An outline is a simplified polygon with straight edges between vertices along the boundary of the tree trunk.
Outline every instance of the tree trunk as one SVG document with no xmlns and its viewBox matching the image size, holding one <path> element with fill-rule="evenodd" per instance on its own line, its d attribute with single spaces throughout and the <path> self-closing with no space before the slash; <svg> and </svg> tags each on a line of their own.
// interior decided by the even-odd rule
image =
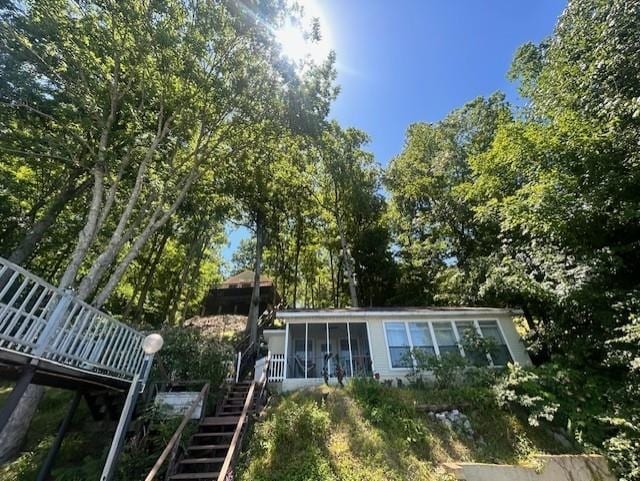
<svg viewBox="0 0 640 481">
<path fill-rule="evenodd" d="M 339 233 L 342 250 L 342 252 L 345 268 L 347 272 L 349 289 L 352 307 L 358 307 L 358 300 L 352 263 L 351 258 L 346 242 L 345 238 L 341 229 L 339 229 Z"/>
<path fill-rule="evenodd" d="M 142 316 L 145 303 L 155 275 L 156 270 L 165 248 L 167 242 L 170 236 L 171 230 L 167 227 L 162 235 L 160 243 L 156 250 L 152 259 L 151 264 L 146 275 L 144 283 L 141 290 L 135 312 L 138 317 Z"/>
<path fill-rule="evenodd" d="M 157 232 L 153 237 L 153 239 L 149 247 L 147 255 L 142 258 L 140 262 L 139 275 L 133 279 L 133 292 L 126 305 L 122 315 L 123 319 L 128 319 L 140 294 L 143 284 L 147 277 L 147 276 L 142 273 L 148 273 L 150 269 L 151 263 L 157 252 L 162 236 Z"/>
<path fill-rule="evenodd" d="M 259 315 L 260 293 L 260 282 L 262 253 L 264 240 L 264 231 L 263 218 L 261 213 L 256 214 L 256 252 L 254 270 L 254 281 L 248 318 L 247 320 L 250 337 L 250 343 L 257 343 L 257 323 Z"/>
<path fill-rule="evenodd" d="M 186 319 L 188 311 L 189 305 L 194 297 L 196 280 L 198 279 L 203 258 L 204 258 L 207 247 L 208 236 L 204 235 L 200 243 L 200 248 L 196 260 L 194 267 L 191 272 L 190 279 L 181 316 L 183 320 Z"/>
<path fill-rule="evenodd" d="M 338 308 L 337 304 L 336 283 L 334 270 L 334 262 L 332 250 L 330 248 L 328 249 L 329 255 L 330 272 L 331 280 L 331 294 L 333 306 L 334 308 Z"/>
<path fill-rule="evenodd" d="M 118 265 L 99 294 L 96 297 L 93 303 L 96 308 L 100 308 L 104 304 L 118 284 L 130 264 L 139 254 L 143 246 L 156 231 L 165 225 L 181 204 L 194 181 L 197 179 L 199 164 L 196 164 L 189 173 L 177 197 L 171 206 L 159 219 L 154 214 L 143 231 L 138 237 L 123 259 Z"/>
<path fill-rule="evenodd" d="M 59 283 L 59 288 L 67 288 L 73 283 L 76 275 L 89 249 L 94 238 L 103 196 L 104 178 L 104 171 L 101 164 L 96 164 L 93 169 L 93 190 L 91 204 L 84 227 L 80 232 L 77 243 L 66 269 Z"/>
<path fill-rule="evenodd" d="M 31 384 L 28 387 L 4 429 L 0 434 L 0 465 L 14 458 L 19 452 L 23 444 L 31 422 L 34 416 L 40 401 L 44 394 L 44 387 L 39 385 Z"/>
<path fill-rule="evenodd" d="M 91 186 L 91 179 L 87 179 L 79 185 L 74 184 L 59 192 L 58 196 L 52 202 L 44 215 L 35 223 L 24 237 L 20 243 L 9 256 L 9 260 L 19 265 L 23 265 L 33 253 L 36 247 L 46 232 L 53 224 L 66 205 L 73 199 Z"/>
<path fill-rule="evenodd" d="M 77 290 L 77 296 L 84 301 L 93 291 L 97 286 L 106 271 L 113 263 L 123 246 L 131 237 L 132 231 L 127 229 L 128 224 L 140 196 L 145 179 L 147 165 L 151 160 L 161 141 L 168 132 L 168 122 L 163 129 L 159 130 L 144 156 L 138 168 L 135 183 L 125 207 L 106 247 L 100 255 L 96 258 L 91 267 L 80 283 Z"/>
<path fill-rule="evenodd" d="M 190 269 L 195 257 L 200 249 L 200 238 L 202 234 L 198 231 L 191 242 L 181 271 L 179 277 L 176 290 L 171 303 L 167 317 L 168 322 L 172 325 L 175 320 L 175 318 L 182 293 L 191 269 Z"/>
<path fill-rule="evenodd" d="M 301 247 L 302 239 L 303 221 L 300 215 L 297 220 L 296 231 L 295 256 L 294 254 L 294 275 L 293 298 L 293 308 L 296 308 L 297 300 L 298 273 L 299 269 L 299 258 Z"/>
</svg>

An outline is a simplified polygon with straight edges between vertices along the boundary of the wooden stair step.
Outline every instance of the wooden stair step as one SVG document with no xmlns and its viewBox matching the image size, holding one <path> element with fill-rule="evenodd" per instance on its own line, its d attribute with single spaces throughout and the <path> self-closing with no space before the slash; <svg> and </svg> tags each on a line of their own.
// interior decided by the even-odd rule
<svg viewBox="0 0 640 481">
<path fill-rule="evenodd" d="M 192 445 L 188 446 L 187 450 L 191 451 L 200 450 L 216 450 L 229 448 L 230 444 L 205 444 L 203 445 Z"/>
<path fill-rule="evenodd" d="M 235 432 L 200 432 L 192 435 L 194 437 L 232 437 L 234 433 Z"/>
<path fill-rule="evenodd" d="M 220 473 L 218 472 L 203 472 L 201 473 L 183 473 L 177 474 L 170 476 L 169 480 L 190 480 L 217 479 Z"/>
<path fill-rule="evenodd" d="M 207 417 L 202 420 L 201 426 L 207 426 L 228 425 L 236 425 L 239 420 L 239 416 L 217 416 L 215 417 Z"/>
<path fill-rule="evenodd" d="M 220 463 L 224 462 L 225 458 L 223 457 L 217 457 L 215 458 L 186 458 L 181 460 L 178 464 L 211 464 Z"/>
</svg>

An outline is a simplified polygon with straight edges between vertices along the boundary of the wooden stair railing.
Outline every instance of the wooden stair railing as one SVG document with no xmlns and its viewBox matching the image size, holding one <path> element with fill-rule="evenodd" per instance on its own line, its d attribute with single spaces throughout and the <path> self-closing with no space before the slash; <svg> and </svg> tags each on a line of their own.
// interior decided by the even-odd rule
<svg viewBox="0 0 640 481">
<path fill-rule="evenodd" d="M 174 451 L 178 444 L 185 428 L 198 405 L 202 400 L 203 404 L 202 414 L 203 416 L 206 408 L 206 400 L 210 385 L 207 382 L 203 387 L 197 397 L 190 406 L 186 413 L 184 414 L 183 419 L 165 448 L 159 457 L 151 470 L 146 477 L 144 481 L 152 481 L 157 475 L 160 469 L 169 456 Z"/>
<path fill-rule="evenodd" d="M 260 390 L 257 400 L 256 412 L 259 411 L 266 392 L 266 386 L 268 378 L 268 373 L 270 362 L 270 355 L 268 353 L 260 379 L 257 381 L 252 381 L 246 396 L 242 412 L 239 418 L 229 447 L 217 479 L 219 481 L 225 481 L 228 473 L 237 458 L 247 426 L 246 422 L 249 410 L 253 408 L 254 404 L 254 395 L 257 386 Z"/>
</svg>

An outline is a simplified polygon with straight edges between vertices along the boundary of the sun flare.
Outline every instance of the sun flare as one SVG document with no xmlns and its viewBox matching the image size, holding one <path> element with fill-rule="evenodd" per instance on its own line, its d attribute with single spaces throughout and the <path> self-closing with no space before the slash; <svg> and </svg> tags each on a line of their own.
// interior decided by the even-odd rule
<svg viewBox="0 0 640 481">
<path fill-rule="evenodd" d="M 318 6 L 317 2 L 313 0 L 297 0 L 297 4 L 303 7 L 302 16 L 299 23 L 295 23 L 288 19 L 285 22 L 275 33 L 277 41 L 281 45 L 283 54 L 291 60 L 298 63 L 308 59 L 318 63 L 326 59 L 332 49 L 330 33 L 326 17 Z M 314 19 L 318 19 L 320 26 L 321 35 L 319 40 L 312 39 L 310 33 L 313 27 Z"/>
</svg>

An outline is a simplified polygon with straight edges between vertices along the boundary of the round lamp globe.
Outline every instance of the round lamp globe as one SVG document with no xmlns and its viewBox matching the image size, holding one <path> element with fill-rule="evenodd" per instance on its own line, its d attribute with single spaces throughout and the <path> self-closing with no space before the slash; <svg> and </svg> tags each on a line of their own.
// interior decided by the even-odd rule
<svg viewBox="0 0 640 481">
<path fill-rule="evenodd" d="M 163 345 L 164 341 L 161 335 L 156 333 L 152 333 L 145 337 L 142 344 L 142 348 L 145 353 L 149 355 L 157 353 L 161 349 Z"/>
</svg>

